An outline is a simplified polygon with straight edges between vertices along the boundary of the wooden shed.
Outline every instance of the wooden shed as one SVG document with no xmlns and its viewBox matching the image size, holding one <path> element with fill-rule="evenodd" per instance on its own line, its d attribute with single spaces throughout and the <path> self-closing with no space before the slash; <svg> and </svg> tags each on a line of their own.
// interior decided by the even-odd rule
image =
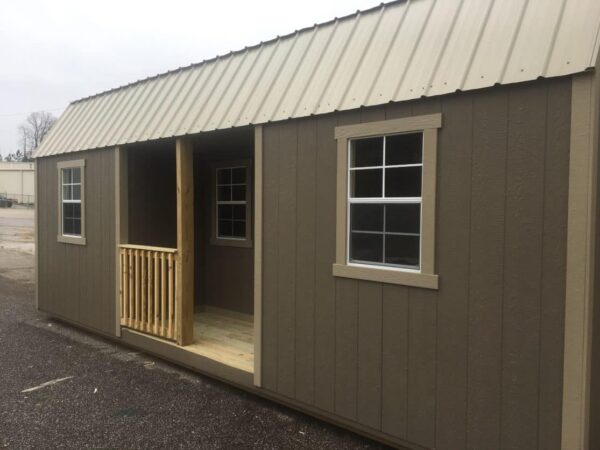
<svg viewBox="0 0 600 450">
<path fill-rule="evenodd" d="M 597 214 L 600 79 L 598 73 L 600 3 L 596 0 L 410 0 L 393 2 L 73 102 L 36 152 L 37 300 L 39 311 L 392 445 L 415 449 L 599 449 L 600 441 L 600 405 L 600 312 Z"/>
</svg>

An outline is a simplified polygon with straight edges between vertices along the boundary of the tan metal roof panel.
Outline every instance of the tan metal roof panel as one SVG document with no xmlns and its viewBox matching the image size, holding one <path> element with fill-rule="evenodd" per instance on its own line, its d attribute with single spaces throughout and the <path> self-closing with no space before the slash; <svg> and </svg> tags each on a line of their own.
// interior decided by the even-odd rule
<svg viewBox="0 0 600 450">
<path fill-rule="evenodd" d="M 213 130 L 319 114 L 485 87 L 577 73 L 594 67 L 600 46 L 600 2 L 593 0 L 407 0 L 394 2 L 325 23 L 204 62 L 143 80 L 71 103 L 35 154 L 37 157 L 198 133 Z"/>
</svg>

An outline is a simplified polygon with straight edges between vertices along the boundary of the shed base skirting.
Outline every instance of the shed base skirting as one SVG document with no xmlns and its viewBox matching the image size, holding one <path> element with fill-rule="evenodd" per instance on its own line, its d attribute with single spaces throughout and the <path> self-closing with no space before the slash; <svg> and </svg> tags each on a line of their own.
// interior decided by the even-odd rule
<svg viewBox="0 0 600 450">
<path fill-rule="evenodd" d="M 255 386 L 253 382 L 253 374 L 218 362 L 190 351 L 173 343 L 135 331 L 123 327 L 121 337 L 110 335 L 96 329 L 79 324 L 53 313 L 38 309 L 53 318 L 65 324 L 100 337 L 146 353 L 229 385 L 311 416 L 360 435 L 399 449 L 418 450 L 427 450 L 426 448 L 418 445 L 396 440 L 393 436 L 378 432 L 357 423 L 329 413 L 320 409 Z"/>
<path fill-rule="evenodd" d="M 428 450 L 424 447 L 408 443 L 401 444 L 391 436 L 377 432 L 367 427 L 311 406 L 264 389 L 256 387 L 253 383 L 253 374 L 218 362 L 190 351 L 173 343 L 138 332 L 123 328 L 121 338 L 112 338 L 119 342 L 153 356 L 160 358 L 198 373 L 225 383 L 234 387 L 298 411 L 360 435 L 399 449 L 416 450 Z"/>
</svg>

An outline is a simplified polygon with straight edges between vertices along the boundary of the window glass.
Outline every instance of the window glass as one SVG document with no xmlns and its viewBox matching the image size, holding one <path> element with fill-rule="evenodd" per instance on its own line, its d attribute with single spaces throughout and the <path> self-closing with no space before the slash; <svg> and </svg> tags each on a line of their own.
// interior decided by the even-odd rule
<svg viewBox="0 0 600 450">
<path fill-rule="evenodd" d="M 386 232 L 397 233 L 403 233 L 420 234 L 420 203 L 414 203 L 412 204 L 390 204 L 386 205 Z"/>
<path fill-rule="evenodd" d="M 363 262 L 382 263 L 383 255 L 383 234 L 381 233 L 374 234 L 368 233 L 356 233 L 352 232 L 351 235 L 350 256 L 351 260 L 358 262 Z"/>
<path fill-rule="evenodd" d="M 375 138 L 359 139 L 351 141 L 351 148 L 350 167 L 358 167 L 381 166 L 383 162 L 383 137 L 377 137 Z"/>
<path fill-rule="evenodd" d="M 411 133 L 409 134 L 403 134 L 386 136 L 386 166 L 396 165 L 417 164 L 422 164 L 422 149 L 423 137 L 422 133 Z"/>
<path fill-rule="evenodd" d="M 378 204 L 353 204 L 350 206 L 351 222 L 351 231 L 372 231 L 383 232 L 384 205 Z"/>
<path fill-rule="evenodd" d="M 405 266 L 410 267 L 419 265 L 419 255 L 420 241 L 419 236 L 411 236 L 387 234 L 385 237 L 386 238 L 385 249 L 385 263 L 400 266 Z"/>
<path fill-rule="evenodd" d="M 216 234 L 217 238 L 228 239 L 246 239 L 247 203 L 247 182 L 248 176 L 246 167 L 217 168 L 216 182 L 217 180 L 216 193 Z"/>
<path fill-rule="evenodd" d="M 382 197 L 382 191 L 383 169 L 362 169 L 360 170 L 355 170 L 351 171 L 350 178 L 351 196 L 357 198 Z"/>
<path fill-rule="evenodd" d="M 232 169 L 232 183 L 235 184 L 245 184 L 246 182 L 246 168 L 244 167 L 238 167 L 240 168 L 236 168 Z"/>
<path fill-rule="evenodd" d="M 418 269 L 420 264 L 421 206 L 422 178 L 422 156 L 423 138 L 422 133 L 410 133 L 355 140 L 350 140 L 349 189 L 349 201 L 348 257 L 350 262 L 395 266 L 414 269 Z"/>
<path fill-rule="evenodd" d="M 62 221 L 62 234 L 70 236 L 82 236 L 82 230 L 81 183 L 81 167 L 74 168 L 65 168 L 61 169 Z"/>
<path fill-rule="evenodd" d="M 421 197 L 421 187 L 422 183 L 421 176 L 421 166 L 418 167 L 408 167 L 388 168 L 386 169 L 385 190 L 385 197 Z"/>
</svg>

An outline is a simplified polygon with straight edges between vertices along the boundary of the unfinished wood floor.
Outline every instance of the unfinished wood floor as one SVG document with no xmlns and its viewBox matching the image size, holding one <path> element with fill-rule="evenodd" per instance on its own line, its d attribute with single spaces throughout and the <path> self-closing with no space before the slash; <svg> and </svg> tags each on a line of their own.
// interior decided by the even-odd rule
<svg viewBox="0 0 600 450">
<path fill-rule="evenodd" d="M 253 374 L 254 364 L 253 323 L 243 320 L 212 312 L 201 312 L 194 315 L 194 343 L 184 347 L 185 349 L 227 365 Z"/>
</svg>

